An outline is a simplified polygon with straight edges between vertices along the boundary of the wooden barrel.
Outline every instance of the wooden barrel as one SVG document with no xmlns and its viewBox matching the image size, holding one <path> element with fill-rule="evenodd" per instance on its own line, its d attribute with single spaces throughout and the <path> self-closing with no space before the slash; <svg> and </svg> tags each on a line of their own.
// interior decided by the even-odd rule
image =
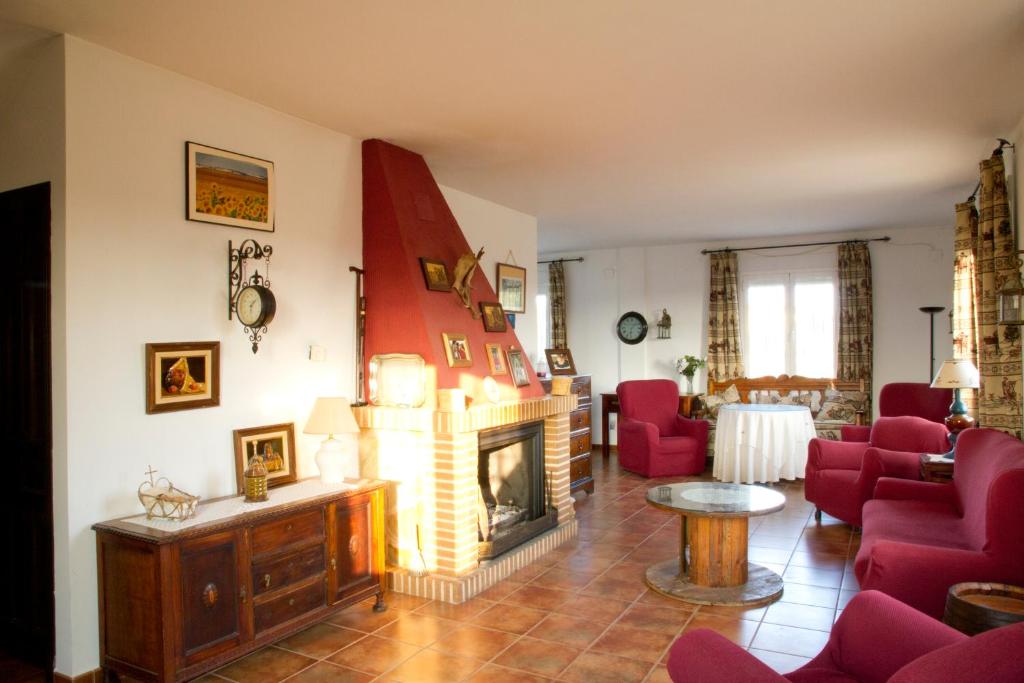
<svg viewBox="0 0 1024 683">
<path fill-rule="evenodd" d="M 970 582 L 956 584 L 950 587 L 947 597 L 943 621 L 948 625 L 968 635 L 974 635 L 984 631 L 1019 622 L 1024 621 L 1024 588 L 1007 584 Z"/>
</svg>

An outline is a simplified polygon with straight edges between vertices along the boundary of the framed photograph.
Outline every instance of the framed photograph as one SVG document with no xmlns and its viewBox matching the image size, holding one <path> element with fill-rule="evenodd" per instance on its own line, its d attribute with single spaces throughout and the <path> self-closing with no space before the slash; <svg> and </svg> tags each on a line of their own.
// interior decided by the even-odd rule
<svg viewBox="0 0 1024 683">
<path fill-rule="evenodd" d="M 500 344 L 496 343 L 486 343 L 485 347 L 487 358 L 490 368 L 490 375 L 504 375 L 508 374 L 508 369 L 504 359 Z"/>
<path fill-rule="evenodd" d="M 459 333 L 442 333 L 447 360 L 449 367 L 472 367 L 472 362 L 467 335 Z"/>
<path fill-rule="evenodd" d="M 186 142 L 186 218 L 190 220 L 272 232 L 275 225 L 275 186 L 273 162 L 191 142 Z"/>
<path fill-rule="evenodd" d="M 267 482 L 268 488 L 297 481 L 294 427 L 294 422 L 273 425 L 234 430 L 234 440 L 237 492 L 244 493 L 244 472 L 253 456 L 261 455 L 267 470 Z"/>
<path fill-rule="evenodd" d="M 451 279 L 447 267 L 443 261 L 421 257 L 420 262 L 427 289 L 433 291 L 442 291 L 449 292 L 452 288 Z"/>
<path fill-rule="evenodd" d="M 517 349 L 510 349 L 507 351 L 508 365 L 514 385 L 518 387 L 529 385 L 530 381 L 522 351 Z"/>
<path fill-rule="evenodd" d="M 499 301 L 506 313 L 526 313 L 526 268 L 504 263 L 497 263 L 497 269 L 496 278 Z"/>
<path fill-rule="evenodd" d="M 150 343 L 145 345 L 146 365 L 146 413 L 149 414 L 215 406 L 219 405 L 219 342 Z"/>
<path fill-rule="evenodd" d="M 484 327 L 486 332 L 505 332 L 507 328 L 507 324 L 504 312 L 500 303 L 492 302 L 480 302 L 479 306 Z"/>
<path fill-rule="evenodd" d="M 576 375 L 576 370 L 570 349 L 546 349 L 545 351 L 550 371 L 552 375 Z"/>
</svg>

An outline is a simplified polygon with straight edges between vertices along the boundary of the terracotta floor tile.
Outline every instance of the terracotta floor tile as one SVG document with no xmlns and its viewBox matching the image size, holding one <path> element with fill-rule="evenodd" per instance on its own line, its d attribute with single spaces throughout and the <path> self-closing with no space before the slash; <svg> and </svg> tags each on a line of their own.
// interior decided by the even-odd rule
<svg viewBox="0 0 1024 683">
<path fill-rule="evenodd" d="M 504 597 L 521 588 L 521 584 L 507 580 L 503 580 L 480 593 L 477 597 L 483 599 L 496 602 L 501 601 Z"/>
<path fill-rule="evenodd" d="M 754 656 L 770 667 L 778 673 L 783 674 L 789 673 L 799 668 L 811 660 L 805 657 L 751 648 L 748 651 Z"/>
<path fill-rule="evenodd" d="M 376 636 L 369 636 L 329 657 L 330 662 L 369 673 L 380 674 L 392 668 L 418 652 L 420 648 L 416 646 L 394 640 L 381 638 Z"/>
<path fill-rule="evenodd" d="M 317 659 L 322 659 L 364 637 L 365 633 L 332 625 L 327 623 L 321 623 L 310 627 L 299 633 L 276 643 L 279 647 Z"/>
<path fill-rule="evenodd" d="M 455 604 L 439 601 L 434 601 L 416 609 L 414 614 L 439 618 L 455 621 L 468 621 L 490 607 L 494 606 L 495 602 L 477 597 L 459 604 Z M 519 584 L 511 584 L 517 586 Z"/>
<path fill-rule="evenodd" d="M 793 583 L 839 589 L 842 583 L 843 572 L 841 571 L 810 568 L 794 566 L 789 566 L 785 571 L 783 578 L 786 584 Z"/>
<path fill-rule="evenodd" d="M 654 668 L 649 675 L 645 683 L 673 683 L 669 675 L 667 668 L 659 665 Z"/>
<path fill-rule="evenodd" d="M 429 599 L 406 594 L 392 592 L 387 592 L 386 603 L 389 609 L 394 609 L 411 611 L 432 601 Z M 372 600 L 367 604 L 372 604 Z"/>
<path fill-rule="evenodd" d="M 647 604 L 634 604 L 617 620 L 616 625 L 652 631 L 672 636 L 678 635 L 689 619 L 692 612 Z"/>
<path fill-rule="evenodd" d="M 666 607 L 690 612 L 695 611 L 696 605 L 658 593 L 655 591 L 648 589 L 637 601 L 637 603 L 648 604 L 662 607 Z"/>
<path fill-rule="evenodd" d="M 515 643 L 495 659 L 494 663 L 511 668 L 522 670 L 548 677 L 556 677 L 576 658 L 580 651 L 562 644 L 555 643 L 524 637 Z"/>
<path fill-rule="evenodd" d="M 505 580 L 520 583 L 529 583 L 538 576 L 550 570 L 549 567 L 544 565 L 530 564 L 517 571 L 510 576 Z"/>
<path fill-rule="evenodd" d="M 792 566 L 799 566 L 833 570 L 843 570 L 845 565 L 845 556 L 827 553 L 823 553 L 802 551 L 795 551 L 788 563 Z"/>
<path fill-rule="evenodd" d="M 772 548 L 784 550 L 792 550 L 797 547 L 798 539 L 787 537 L 774 536 L 767 534 L 763 534 L 758 531 L 751 535 L 748 540 L 748 546 L 753 547 Z"/>
<path fill-rule="evenodd" d="M 387 674 L 387 679 L 404 683 L 454 683 L 465 680 L 483 665 L 482 661 L 443 653 L 428 649 L 419 652 L 405 661 Z"/>
<path fill-rule="evenodd" d="M 471 621 L 475 625 L 513 633 L 521 634 L 525 633 L 538 623 L 546 616 L 547 612 L 499 602 L 497 605 L 483 612 Z"/>
<path fill-rule="evenodd" d="M 518 590 L 505 597 L 502 602 L 507 604 L 543 610 L 552 610 L 573 597 L 574 593 L 562 590 L 547 588 L 533 584 L 527 584 Z"/>
<path fill-rule="evenodd" d="M 371 633 L 394 621 L 400 616 L 408 612 L 404 610 L 389 607 L 386 611 L 378 613 L 360 604 L 327 618 L 327 622 L 340 626 L 353 629 L 367 633 Z"/>
<path fill-rule="evenodd" d="M 847 606 L 849 602 L 854 596 L 858 594 L 859 590 L 841 590 L 837 606 L 838 609 L 843 609 Z"/>
<path fill-rule="evenodd" d="M 767 623 L 784 625 L 830 632 L 833 621 L 835 610 L 830 608 L 805 605 L 780 601 L 769 606 L 762 622 Z"/>
<path fill-rule="evenodd" d="M 602 578 L 609 578 L 626 581 L 635 581 L 643 584 L 646 572 L 649 565 L 627 561 L 622 561 L 606 571 L 602 574 Z"/>
<path fill-rule="evenodd" d="M 756 635 L 751 643 L 752 648 L 795 655 L 803 657 L 815 657 L 824 647 L 830 635 L 826 632 L 773 624 L 761 623 Z"/>
<path fill-rule="evenodd" d="M 583 595 L 590 595 L 608 597 L 629 602 L 635 599 L 646 590 L 645 584 L 638 581 L 625 581 L 612 578 L 599 577 L 591 582 L 583 591 Z"/>
<path fill-rule="evenodd" d="M 715 631 L 742 647 L 749 646 L 755 635 L 759 626 L 758 622 L 703 613 L 699 610 L 684 628 L 683 633 L 699 628 L 707 628 Z"/>
<path fill-rule="evenodd" d="M 711 615 L 751 621 L 760 621 L 763 617 L 768 607 L 747 607 L 716 605 L 701 605 L 699 609 L 699 614 Z"/>
<path fill-rule="evenodd" d="M 406 613 L 374 634 L 383 638 L 390 638 L 422 647 L 429 645 L 456 628 L 456 622 L 446 620 L 414 613 Z"/>
<path fill-rule="evenodd" d="M 581 617 L 606 625 L 611 623 L 629 606 L 628 602 L 609 598 L 605 598 L 586 595 L 575 595 L 571 598 L 554 610 L 562 614 Z"/>
<path fill-rule="evenodd" d="M 556 566 L 572 571 L 582 571 L 590 573 L 607 569 L 613 565 L 618 561 L 618 557 L 599 557 L 593 553 L 586 550 L 581 550 L 566 558 L 559 560 L 556 564 Z"/>
<path fill-rule="evenodd" d="M 615 624 L 608 629 L 590 648 L 595 651 L 656 664 L 662 656 L 664 651 L 673 640 L 673 636 L 660 633 L 632 628 Z"/>
<path fill-rule="evenodd" d="M 748 548 L 748 561 L 756 563 L 762 563 L 764 562 L 785 564 L 789 562 L 793 551 L 780 549 L 752 546 Z"/>
<path fill-rule="evenodd" d="M 375 676 L 325 662 L 319 662 L 313 666 L 304 670 L 292 677 L 287 679 L 289 683 L 369 683 Z"/>
<path fill-rule="evenodd" d="M 787 602 L 811 605 L 822 607 L 835 607 L 839 596 L 839 590 L 832 588 L 828 588 L 791 583 L 785 583 L 781 599 Z"/>
<path fill-rule="evenodd" d="M 607 625 L 580 617 L 575 617 L 554 613 L 548 615 L 544 620 L 528 632 L 529 637 L 565 644 L 582 649 L 586 647 L 604 632 Z"/>
<path fill-rule="evenodd" d="M 256 683 L 277 683 L 287 677 L 315 663 L 314 659 L 270 646 L 261 649 L 218 670 L 217 673 L 232 680 Z"/>
<path fill-rule="evenodd" d="M 491 659 L 518 639 L 519 635 L 500 631 L 492 630 L 470 625 L 465 625 L 451 633 L 444 636 L 430 646 L 432 649 L 449 654 L 473 658 L 486 661 Z"/>
<path fill-rule="evenodd" d="M 643 532 L 631 532 L 618 529 L 613 529 L 600 536 L 600 541 L 604 543 L 635 547 L 644 542 L 650 535 Z"/>
<path fill-rule="evenodd" d="M 553 589 L 572 591 L 578 591 L 588 584 L 597 576 L 599 572 L 583 572 L 561 568 L 556 566 L 535 578 L 530 585 Z"/>
<path fill-rule="evenodd" d="M 469 679 L 468 683 L 546 683 L 552 679 L 535 675 L 522 671 L 510 669 L 492 664 L 488 664 Z"/>
<path fill-rule="evenodd" d="M 584 652 L 560 675 L 559 680 L 574 683 L 641 683 L 651 669 L 651 663 L 628 659 L 612 655 L 595 652 Z"/>
</svg>

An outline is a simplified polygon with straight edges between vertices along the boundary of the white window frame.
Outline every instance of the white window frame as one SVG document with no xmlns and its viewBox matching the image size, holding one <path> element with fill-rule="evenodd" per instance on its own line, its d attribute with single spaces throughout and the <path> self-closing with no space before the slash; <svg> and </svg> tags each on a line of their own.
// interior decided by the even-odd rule
<svg viewBox="0 0 1024 683">
<path fill-rule="evenodd" d="M 839 326 L 839 283 L 837 270 L 816 268 L 812 269 L 794 269 L 782 271 L 762 271 L 740 276 L 739 294 L 741 315 L 741 348 L 746 358 L 750 342 L 748 325 L 750 318 L 747 298 L 747 289 L 750 285 L 767 284 L 782 284 L 785 290 L 785 346 L 784 375 L 796 375 L 796 354 L 795 303 L 794 289 L 797 282 L 831 282 L 833 286 L 833 341 L 838 342 Z M 838 368 L 838 353 L 837 344 L 833 344 L 833 376 Z"/>
</svg>

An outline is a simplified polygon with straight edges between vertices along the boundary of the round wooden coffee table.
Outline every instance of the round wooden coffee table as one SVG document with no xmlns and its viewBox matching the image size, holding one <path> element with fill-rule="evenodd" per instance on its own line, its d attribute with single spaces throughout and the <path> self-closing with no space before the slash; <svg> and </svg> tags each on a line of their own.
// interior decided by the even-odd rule
<svg viewBox="0 0 1024 683">
<path fill-rule="evenodd" d="M 653 565 L 646 572 L 646 584 L 657 592 L 692 603 L 713 605 L 758 606 L 772 603 L 782 595 L 783 579 L 769 568 L 747 562 L 748 518 L 772 513 L 783 509 L 786 500 L 782 494 L 762 486 L 712 482 L 694 482 L 654 487 L 648 490 L 646 500 L 651 506 L 681 515 L 680 557 Z"/>
</svg>

